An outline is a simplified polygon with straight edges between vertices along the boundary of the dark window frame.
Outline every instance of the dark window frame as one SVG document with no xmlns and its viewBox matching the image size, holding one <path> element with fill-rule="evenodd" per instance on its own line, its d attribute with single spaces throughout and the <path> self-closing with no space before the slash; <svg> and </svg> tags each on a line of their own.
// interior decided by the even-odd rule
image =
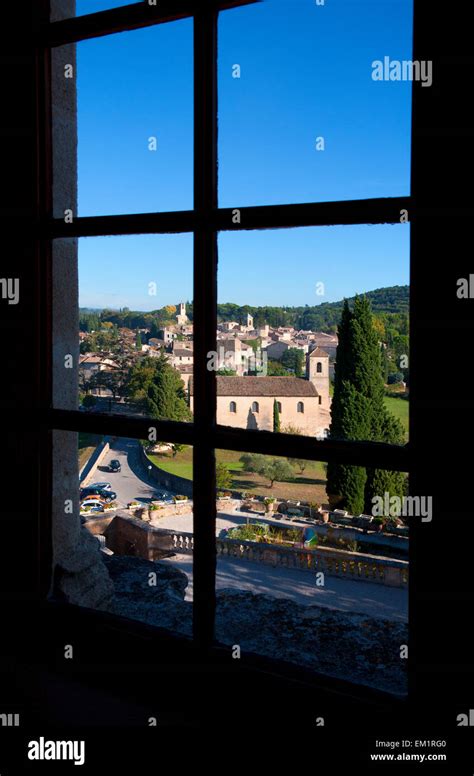
<svg viewBox="0 0 474 776">
<path fill-rule="evenodd" d="M 58 22 L 49 22 L 49 1 L 40 0 L 36 19 L 37 129 L 36 232 L 35 236 L 39 330 L 37 342 L 38 407 L 42 425 L 43 460 L 51 461 L 51 430 L 90 431 L 140 439 L 147 436 L 150 425 L 156 426 L 163 441 L 183 442 L 193 446 L 194 470 L 194 510 L 203 518 L 195 522 L 193 631 L 196 645 L 209 650 L 214 644 L 215 592 L 215 449 L 223 449 L 303 458 L 316 461 L 335 461 L 409 472 L 411 468 L 411 445 L 395 446 L 381 443 L 317 440 L 309 437 L 218 426 L 216 419 L 216 374 L 206 368 L 206 353 L 216 350 L 217 298 L 217 233 L 221 231 L 360 224 L 400 223 L 400 210 L 408 211 L 408 220 L 413 221 L 414 204 L 410 196 L 331 202 L 242 207 L 239 225 L 232 222 L 232 208 L 218 208 L 217 193 L 217 28 L 219 11 L 252 3 L 256 0 L 179 0 L 154 6 L 140 3 Z M 75 218 L 71 225 L 53 217 L 52 186 L 51 47 L 190 17 L 194 18 L 194 210 Z M 88 416 L 80 412 L 54 409 L 52 399 L 52 241 L 57 238 L 155 233 L 186 233 L 194 235 L 194 420 L 192 424 L 108 415 Z M 44 596 L 50 588 L 52 549 L 51 524 L 51 466 L 46 465 L 41 484 L 40 545 L 40 586 Z M 267 658 L 258 658 L 259 665 L 274 669 L 277 662 Z M 411 240 L 411 273 L 416 262 L 415 241 Z M 418 91 L 413 87 L 413 106 Z M 412 168 L 415 147 L 412 142 Z M 354 685 L 362 695 L 365 689 Z"/>
</svg>

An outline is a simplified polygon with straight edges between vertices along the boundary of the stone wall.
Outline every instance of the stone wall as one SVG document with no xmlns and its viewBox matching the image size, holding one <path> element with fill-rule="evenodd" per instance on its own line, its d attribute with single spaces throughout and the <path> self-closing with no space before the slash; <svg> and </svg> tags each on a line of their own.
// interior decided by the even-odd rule
<svg viewBox="0 0 474 776">
<path fill-rule="evenodd" d="M 79 475 L 81 486 L 84 487 L 91 481 L 97 470 L 97 468 L 104 459 L 109 451 L 110 447 L 109 443 L 103 440 L 96 448 L 88 460 L 83 467 Z"/>
<path fill-rule="evenodd" d="M 193 491 L 193 485 L 192 481 L 167 472 L 162 469 L 149 459 L 142 445 L 140 445 L 140 454 L 143 465 L 146 468 L 151 479 L 163 488 L 169 490 L 175 494 L 185 495 L 192 499 Z M 151 465 L 151 469 L 147 468 Z"/>
<path fill-rule="evenodd" d="M 78 447 L 77 433 L 68 431 L 53 431 L 53 472 L 52 506 L 53 580 L 50 592 L 61 593 L 72 603 L 93 608 L 110 609 L 112 605 L 113 586 L 102 560 L 97 541 L 81 524 L 79 512 L 78 469 L 77 453 Z M 53 403 L 55 408 L 77 410 L 78 401 L 78 282 L 77 239 L 54 239 L 52 260 L 53 274 Z M 71 44 L 52 49 L 53 174 L 53 211 L 56 218 L 64 218 L 64 210 L 72 210 L 73 216 L 77 216 L 77 161 L 76 46 Z M 51 17 L 54 21 L 75 16 L 75 0 L 51 0 Z M 65 65 L 73 65 L 74 78 L 65 78 Z M 73 511 L 65 510 L 65 503 L 72 501 Z"/>
<path fill-rule="evenodd" d="M 400 645 L 408 643 L 408 626 L 404 623 L 384 620 L 353 612 L 342 612 L 314 604 L 302 605 L 291 599 L 274 597 L 245 591 L 221 590 L 216 593 L 216 638 L 219 643 L 228 646 L 230 655 L 233 645 L 238 644 L 243 653 L 254 653 L 289 662 L 316 672 L 367 685 L 401 695 L 407 692 L 406 660 L 400 660 Z M 117 595 L 117 613 L 155 626 L 163 627 L 190 637 L 192 633 L 192 602 L 184 600 L 187 578 L 185 574 L 168 564 L 132 558 L 120 558 L 112 556 L 104 559 L 114 582 Z M 149 572 L 157 573 L 157 585 L 153 587 L 148 584 Z"/>
</svg>

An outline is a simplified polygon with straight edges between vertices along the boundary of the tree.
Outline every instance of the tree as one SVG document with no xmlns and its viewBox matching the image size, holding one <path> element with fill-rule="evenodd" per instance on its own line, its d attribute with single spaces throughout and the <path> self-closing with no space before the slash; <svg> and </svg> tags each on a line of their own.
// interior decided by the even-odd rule
<svg viewBox="0 0 474 776">
<path fill-rule="evenodd" d="M 291 465 L 298 468 L 301 475 L 303 473 L 307 467 L 308 463 L 308 461 L 304 459 L 294 458 L 290 457 L 288 460 Z"/>
<path fill-rule="evenodd" d="M 82 406 L 86 408 L 87 409 L 92 409 L 97 403 L 97 398 L 95 395 L 89 394 L 83 397 Z"/>
<path fill-rule="evenodd" d="M 280 362 L 272 360 L 268 360 L 267 365 L 266 376 L 288 376 L 288 371 Z"/>
<path fill-rule="evenodd" d="M 230 368 L 222 367 L 224 368 L 221 368 L 216 371 L 216 375 L 229 376 L 233 376 L 237 375 L 237 371 Z"/>
<path fill-rule="evenodd" d="M 284 481 L 293 479 L 294 475 L 294 472 L 288 460 L 284 459 L 275 459 L 266 462 L 263 468 L 259 473 L 263 476 L 267 477 L 270 481 L 270 487 L 272 488 L 275 481 Z"/>
<path fill-rule="evenodd" d="M 140 351 L 141 351 L 142 347 L 142 342 L 141 335 L 139 331 L 137 331 L 136 340 L 136 349 Z"/>
<path fill-rule="evenodd" d="M 225 464 L 219 461 L 216 465 L 216 486 L 218 490 L 222 490 L 229 489 L 232 485 L 232 476 Z"/>
<path fill-rule="evenodd" d="M 157 358 L 148 358 L 143 359 L 132 367 L 128 383 L 127 392 L 129 400 L 135 401 L 150 418 L 163 419 L 181 421 L 187 421 L 192 419 L 191 412 L 187 404 L 184 385 L 178 372 L 169 363 L 165 355 L 162 351 Z"/>
<path fill-rule="evenodd" d="M 246 453 L 241 456 L 239 460 L 243 465 L 243 470 L 250 473 L 260 473 L 265 466 L 267 461 L 267 456 L 260 454 L 250 454 Z"/>
<path fill-rule="evenodd" d="M 280 432 L 280 419 L 279 408 L 278 403 L 276 399 L 274 399 L 273 408 L 273 432 L 278 433 Z"/>
<path fill-rule="evenodd" d="M 304 356 L 303 351 L 298 348 L 290 348 L 281 356 L 281 361 L 282 365 L 294 373 L 296 377 L 301 377 L 303 372 Z"/>
<path fill-rule="evenodd" d="M 377 332 L 374 326 L 370 303 L 366 297 L 356 297 L 352 312 L 345 300 L 338 332 L 339 340 L 336 361 L 333 399 L 331 413 L 330 437 L 334 439 L 380 441 L 387 441 L 387 437 L 396 436 L 397 430 L 392 423 L 384 405 L 384 387 L 382 375 L 381 353 Z M 327 492 L 331 504 L 341 506 L 356 514 L 366 508 L 380 479 L 375 470 L 369 473 L 365 468 L 332 462 L 328 464 Z M 392 489 L 398 490 L 398 481 L 390 480 Z"/>
</svg>

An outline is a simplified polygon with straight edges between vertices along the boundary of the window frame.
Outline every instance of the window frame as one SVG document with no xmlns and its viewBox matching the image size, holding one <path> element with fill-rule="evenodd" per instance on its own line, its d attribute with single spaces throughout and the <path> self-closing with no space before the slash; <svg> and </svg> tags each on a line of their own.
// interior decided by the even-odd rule
<svg viewBox="0 0 474 776">
<path fill-rule="evenodd" d="M 193 447 L 194 510 L 201 518 L 195 521 L 193 567 L 194 582 L 193 637 L 198 647 L 210 650 L 214 644 L 216 548 L 215 449 L 220 449 L 304 458 L 314 461 L 337 462 L 411 472 L 411 444 L 401 447 L 382 443 L 323 440 L 295 435 L 221 426 L 216 421 L 217 399 L 216 374 L 207 369 L 207 353 L 216 350 L 217 310 L 217 232 L 314 226 L 400 223 L 400 210 L 407 210 L 409 222 L 413 220 L 414 206 L 411 196 L 325 202 L 242 207 L 240 223 L 232 223 L 232 208 L 219 208 L 217 196 L 217 29 L 219 12 L 259 0 L 179 0 L 154 6 L 140 3 L 57 22 L 49 22 L 49 0 L 40 0 L 36 22 L 37 130 L 36 230 L 35 235 L 38 316 L 39 322 L 37 352 L 39 411 L 42 424 L 41 443 L 46 463 L 41 481 L 40 540 L 40 588 L 45 598 L 51 585 L 52 537 L 51 498 L 51 439 L 53 430 L 84 431 L 143 439 L 153 425 L 164 441 L 187 443 Z M 57 46 L 191 17 L 194 23 L 194 210 L 75 218 L 70 225 L 53 217 L 51 78 L 51 49 Z M 109 415 L 93 415 L 54 408 L 52 395 L 52 247 L 54 238 L 167 233 L 192 233 L 194 241 L 194 318 L 194 423 L 186 423 Z M 279 661 L 260 657 L 257 662 L 274 670 Z M 411 273 L 416 262 L 415 243 L 411 240 Z M 345 685 L 364 695 L 365 689 L 349 681 Z M 289 667 L 283 664 L 278 669 L 284 676 Z M 415 109 L 412 118 L 412 138 L 414 134 Z M 418 91 L 412 88 L 413 105 Z M 415 146 L 412 141 L 412 170 Z M 415 27 L 413 45 L 416 51 Z"/>
</svg>

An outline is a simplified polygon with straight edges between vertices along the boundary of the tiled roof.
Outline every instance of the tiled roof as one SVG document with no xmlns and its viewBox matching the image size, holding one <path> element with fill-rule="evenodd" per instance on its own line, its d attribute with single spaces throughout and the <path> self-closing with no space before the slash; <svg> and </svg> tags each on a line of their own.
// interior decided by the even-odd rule
<svg viewBox="0 0 474 776">
<path fill-rule="evenodd" d="M 291 397 L 316 397 L 318 393 L 313 383 L 305 379 L 290 376 L 286 377 L 229 376 L 217 375 L 217 396 L 244 396 Z M 190 391 L 193 395 L 193 386 L 191 382 Z"/>
<path fill-rule="evenodd" d="M 311 351 L 309 355 L 311 357 L 329 357 L 328 353 L 318 346 L 318 347 Z"/>
</svg>

